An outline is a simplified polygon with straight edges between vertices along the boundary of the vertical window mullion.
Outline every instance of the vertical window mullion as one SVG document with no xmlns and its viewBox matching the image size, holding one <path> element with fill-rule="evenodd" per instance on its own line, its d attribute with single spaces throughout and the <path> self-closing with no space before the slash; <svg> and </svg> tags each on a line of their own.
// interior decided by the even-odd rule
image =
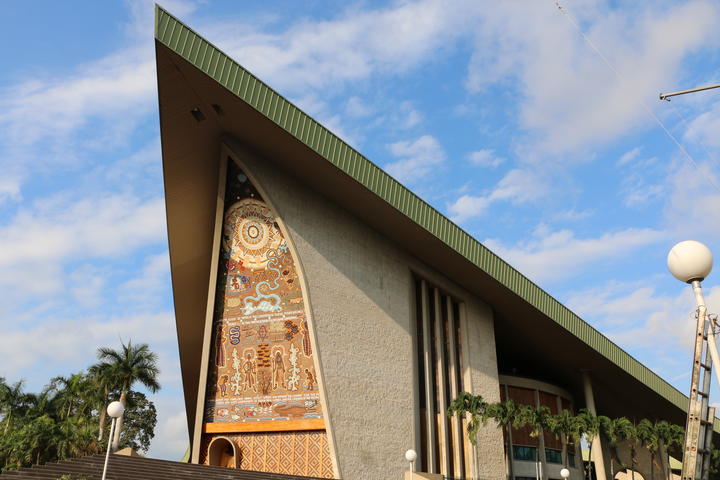
<svg viewBox="0 0 720 480">
<path fill-rule="evenodd" d="M 438 408 L 436 413 L 438 428 L 440 473 L 446 476 L 450 475 L 449 468 L 449 454 L 448 450 L 449 444 L 449 438 L 446 417 L 445 413 L 447 409 L 446 394 L 446 378 L 444 328 L 443 324 L 441 298 L 439 290 L 435 288 L 433 291 L 434 302 L 435 330 L 435 350 L 436 376 L 437 404 Z"/>
<path fill-rule="evenodd" d="M 450 381 L 450 398 L 456 399 L 461 391 L 461 386 L 459 383 L 459 370 L 456 340 L 457 342 L 457 328 L 455 316 L 454 302 L 451 297 L 446 296 L 446 306 L 448 325 L 448 356 L 449 360 L 448 369 L 448 374 Z M 457 478 L 465 478 L 463 459 L 463 452 L 462 431 L 460 422 L 457 416 L 453 416 L 451 420 L 452 448 L 454 471 L 453 475 Z"/>
<path fill-rule="evenodd" d="M 432 373 L 434 366 L 432 363 L 432 353 L 429 308 L 429 302 L 428 287 L 426 282 L 422 279 L 421 284 L 421 306 L 422 326 L 424 334 L 423 339 L 423 351 L 425 380 L 426 418 L 426 433 L 427 443 L 425 447 L 426 460 L 424 462 L 428 472 L 434 473 L 436 469 L 437 461 L 435 453 L 436 438 L 435 401 Z"/>
</svg>

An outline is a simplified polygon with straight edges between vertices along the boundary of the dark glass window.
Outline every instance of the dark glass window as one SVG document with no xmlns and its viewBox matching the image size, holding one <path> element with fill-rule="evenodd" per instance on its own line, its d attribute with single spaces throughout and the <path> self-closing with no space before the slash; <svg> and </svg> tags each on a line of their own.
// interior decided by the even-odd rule
<svg viewBox="0 0 720 480">
<path fill-rule="evenodd" d="M 554 449 L 545 449 L 546 461 L 547 463 L 562 464 L 562 451 Z"/>
<path fill-rule="evenodd" d="M 575 467 L 575 454 L 571 453 L 568 453 L 568 466 L 573 467 Z"/>
<path fill-rule="evenodd" d="M 515 480 L 537 480 L 536 477 L 532 477 L 514 476 Z"/>
<path fill-rule="evenodd" d="M 537 461 L 537 447 L 517 446 L 513 445 L 513 456 L 514 460 L 529 461 Z M 515 478 L 520 478 L 519 476 Z"/>
</svg>

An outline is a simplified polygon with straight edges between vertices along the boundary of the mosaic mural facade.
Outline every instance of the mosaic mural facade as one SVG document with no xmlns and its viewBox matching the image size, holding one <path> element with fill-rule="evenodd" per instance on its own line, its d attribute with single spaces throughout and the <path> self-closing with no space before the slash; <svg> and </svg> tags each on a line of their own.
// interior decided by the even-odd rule
<svg viewBox="0 0 720 480">
<path fill-rule="evenodd" d="M 262 447 L 265 457 L 263 471 L 288 473 L 295 468 L 299 445 L 304 445 L 303 464 L 316 465 L 315 459 L 310 464 L 308 458 L 316 456 L 322 465 L 323 454 L 308 453 L 328 449 L 320 400 L 320 387 L 315 370 L 309 323 L 296 264 L 274 214 L 245 174 L 232 160 L 228 160 L 225 206 L 213 328 L 212 348 L 204 415 L 205 432 L 223 432 L 223 436 L 234 439 L 243 452 L 241 463 L 255 456 L 256 450 L 273 438 L 292 445 L 292 449 L 282 449 L 277 460 L 269 459 L 267 447 Z M 312 425 L 312 431 L 291 431 L 295 425 Z M 203 442 L 208 442 L 214 436 L 207 433 Z M 313 438 L 312 447 L 304 439 Z"/>
</svg>

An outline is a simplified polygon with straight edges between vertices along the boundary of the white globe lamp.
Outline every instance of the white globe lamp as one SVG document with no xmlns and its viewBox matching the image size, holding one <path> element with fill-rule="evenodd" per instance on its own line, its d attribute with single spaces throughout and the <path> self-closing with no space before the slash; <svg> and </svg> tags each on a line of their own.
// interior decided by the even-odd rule
<svg viewBox="0 0 720 480">
<path fill-rule="evenodd" d="M 107 408 L 107 412 L 110 417 L 114 418 L 118 418 L 123 415 L 125 408 L 120 401 L 114 401 L 109 404 Z"/>
<path fill-rule="evenodd" d="M 570 473 L 569 469 L 565 468 L 562 468 L 560 472 L 560 476 L 564 479 L 565 479 L 569 478 L 570 474 Z"/>
<path fill-rule="evenodd" d="M 707 246 L 697 241 L 691 240 L 687 240 L 679 243 L 672 247 L 668 255 L 667 260 L 668 267 L 673 276 L 680 281 L 687 283 L 704 280 L 712 270 L 713 262 L 712 254 Z"/>
<path fill-rule="evenodd" d="M 405 452 L 405 458 L 408 462 L 413 463 L 415 462 L 417 458 L 417 454 L 415 450 L 411 449 L 410 449 Z"/>
<path fill-rule="evenodd" d="M 412 480 L 414 476 L 414 462 L 416 461 L 417 457 L 417 453 L 414 449 L 410 449 L 405 452 L 405 457 L 406 461 L 408 461 L 410 465 L 410 479 Z"/>
</svg>

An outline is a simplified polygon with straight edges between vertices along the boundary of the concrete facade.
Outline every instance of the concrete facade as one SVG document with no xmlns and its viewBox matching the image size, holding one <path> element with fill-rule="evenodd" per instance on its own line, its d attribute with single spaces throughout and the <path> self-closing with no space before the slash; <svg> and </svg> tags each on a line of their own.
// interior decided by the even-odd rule
<svg viewBox="0 0 720 480">
<path fill-rule="evenodd" d="M 242 144 L 230 139 L 226 143 L 281 218 L 297 253 L 307 286 L 328 416 L 328 431 L 338 463 L 338 477 L 348 480 L 374 478 L 400 478 L 407 467 L 403 454 L 409 448 L 415 447 L 419 433 L 416 426 L 417 390 L 415 368 L 414 308 L 413 275 L 418 275 L 433 283 L 464 303 L 467 321 L 466 340 L 468 368 L 464 373 L 465 388 L 491 401 L 500 401 L 492 310 L 487 305 L 404 251 L 381 234 L 278 169 L 272 163 L 245 150 Z M 477 478 L 505 479 L 502 432 L 489 425 L 480 432 L 476 452 Z"/>
</svg>

